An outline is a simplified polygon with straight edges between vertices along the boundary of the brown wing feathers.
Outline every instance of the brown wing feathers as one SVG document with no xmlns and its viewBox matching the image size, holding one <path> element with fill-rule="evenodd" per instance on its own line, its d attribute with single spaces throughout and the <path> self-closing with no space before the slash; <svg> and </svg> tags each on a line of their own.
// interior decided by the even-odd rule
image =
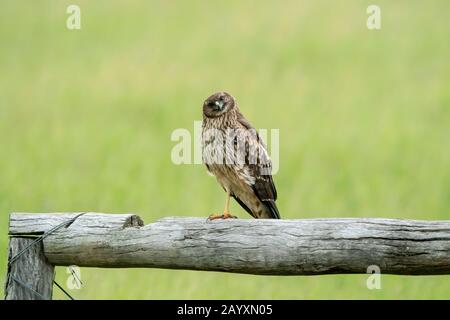
<svg viewBox="0 0 450 320">
<path fill-rule="evenodd" d="M 279 211 L 275 203 L 277 199 L 277 191 L 272 177 L 270 173 L 272 168 L 270 158 L 268 157 L 264 143 L 256 131 L 255 132 L 255 139 L 248 142 L 257 144 L 257 148 L 253 149 L 259 151 L 261 147 L 263 152 L 258 152 L 258 164 L 249 164 L 247 165 L 251 172 L 251 175 L 255 178 L 255 182 L 252 188 L 256 196 L 268 210 L 272 214 L 272 218 L 280 219 Z M 238 121 L 246 130 L 255 130 L 247 120 L 239 113 Z M 237 201 L 246 211 L 253 215 L 245 205 L 243 205 L 242 201 Z"/>
<path fill-rule="evenodd" d="M 280 219 L 280 215 L 277 207 L 275 203 L 277 199 L 277 192 L 271 175 L 259 175 L 259 168 L 256 168 L 254 173 L 255 181 L 254 185 L 252 187 L 256 196 L 271 213 L 273 218 Z"/>
</svg>

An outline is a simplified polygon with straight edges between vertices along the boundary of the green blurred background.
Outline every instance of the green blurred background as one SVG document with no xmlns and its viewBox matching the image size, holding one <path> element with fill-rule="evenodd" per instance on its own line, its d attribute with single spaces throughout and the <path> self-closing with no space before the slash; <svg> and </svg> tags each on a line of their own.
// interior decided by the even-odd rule
<svg viewBox="0 0 450 320">
<path fill-rule="evenodd" d="M 201 106 L 205 97 L 218 90 L 227 90 L 237 97 L 243 112 L 257 128 L 280 128 L 280 170 L 275 178 L 279 192 L 279 207 L 283 218 L 346 217 L 375 217 L 421 219 L 450 219 L 450 1 L 376 0 L 382 11 L 382 31 L 369 31 L 366 27 L 366 8 L 374 1 L 224 1 L 100 1 L 2 0 L 0 14 L 0 275 L 3 283 L 6 270 L 8 212 L 92 211 L 118 213 L 135 212 L 148 223 L 165 216 L 206 216 L 223 208 L 224 193 L 201 165 L 174 166 L 171 161 L 171 132 L 177 128 L 193 129 L 193 120 L 201 120 Z M 382 290 L 366 290 L 364 275 L 297 277 L 270 277 L 186 271 L 135 269 L 107 270 L 82 268 L 83 289 L 70 293 L 81 299 L 157 299 L 343 298 L 405 298 L 449 298 L 450 280 L 448 276 L 410 277 L 382 276 Z M 81 6 L 81 31 L 66 30 L 66 8 L 70 3 Z M 58 268 L 57 280 L 65 286 L 67 276 L 65 268 Z M 234 203 L 233 212 L 242 218 L 249 216 Z M 55 287 L 55 299 L 65 297 Z"/>
</svg>

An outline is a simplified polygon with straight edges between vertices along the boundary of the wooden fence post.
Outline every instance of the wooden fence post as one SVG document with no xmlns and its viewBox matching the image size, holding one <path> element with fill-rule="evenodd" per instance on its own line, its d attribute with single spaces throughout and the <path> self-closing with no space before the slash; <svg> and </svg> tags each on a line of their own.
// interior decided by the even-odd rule
<svg viewBox="0 0 450 320">
<path fill-rule="evenodd" d="M 11 237 L 9 242 L 8 265 L 5 292 L 5 300 L 52 300 L 53 282 L 55 274 L 54 265 L 50 264 L 44 254 L 42 242 L 38 242 L 32 245 L 34 238 L 20 237 Z M 15 258 L 20 252 L 24 252 L 19 257 Z M 25 251 L 22 251 L 29 246 Z"/>
</svg>

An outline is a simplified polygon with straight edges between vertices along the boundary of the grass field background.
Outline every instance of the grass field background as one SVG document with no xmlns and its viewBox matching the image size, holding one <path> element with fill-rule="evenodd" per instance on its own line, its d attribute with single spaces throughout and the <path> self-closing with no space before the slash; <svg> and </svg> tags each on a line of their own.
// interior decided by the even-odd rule
<svg viewBox="0 0 450 320">
<path fill-rule="evenodd" d="M 374 1 L 104 1 L 4 0 L 0 12 L 0 273 L 3 283 L 6 270 L 8 212 L 98 211 L 116 213 L 135 212 L 148 223 L 165 216 L 205 216 L 222 209 L 224 198 L 222 190 L 201 165 L 175 166 L 171 161 L 171 132 L 177 128 L 193 129 L 193 120 L 201 120 L 201 106 L 205 97 L 218 90 L 227 90 L 237 98 L 244 113 L 257 128 L 280 128 L 280 170 L 275 179 L 279 193 L 279 207 L 283 218 L 346 217 L 375 217 L 421 219 L 450 219 L 450 3 L 446 0 L 420 1 L 375 1 L 382 9 L 382 31 L 369 31 L 366 27 L 366 8 Z M 134 269 L 111 270 L 82 268 L 83 289 L 70 292 L 79 299 L 178 299 L 353 298 L 376 299 L 450 298 L 450 276 L 410 277 L 382 276 L 382 290 L 371 291 L 366 288 L 364 275 L 300 277 L 269 277 L 186 271 Z M 81 7 L 81 31 L 66 30 L 66 7 L 73 2 Z M 65 268 L 57 268 L 57 280 L 65 286 L 67 276 Z M 234 203 L 232 211 L 243 219 L 248 215 Z M 55 288 L 55 298 L 65 297 Z"/>
</svg>

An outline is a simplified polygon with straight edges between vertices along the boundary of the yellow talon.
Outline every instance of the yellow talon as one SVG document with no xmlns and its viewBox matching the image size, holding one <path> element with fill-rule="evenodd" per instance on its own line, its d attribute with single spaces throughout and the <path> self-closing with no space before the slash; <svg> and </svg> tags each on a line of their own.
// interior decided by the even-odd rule
<svg viewBox="0 0 450 320">
<path fill-rule="evenodd" d="M 229 213 L 226 213 L 222 214 L 213 214 L 209 216 L 207 220 L 210 221 L 220 219 L 237 219 L 237 217 L 232 215 Z"/>
<path fill-rule="evenodd" d="M 207 221 L 210 221 L 218 219 L 237 219 L 237 217 L 230 214 L 229 211 L 230 194 L 231 193 L 227 192 L 227 196 L 225 205 L 224 212 L 223 214 L 213 214 L 208 217 Z"/>
</svg>

